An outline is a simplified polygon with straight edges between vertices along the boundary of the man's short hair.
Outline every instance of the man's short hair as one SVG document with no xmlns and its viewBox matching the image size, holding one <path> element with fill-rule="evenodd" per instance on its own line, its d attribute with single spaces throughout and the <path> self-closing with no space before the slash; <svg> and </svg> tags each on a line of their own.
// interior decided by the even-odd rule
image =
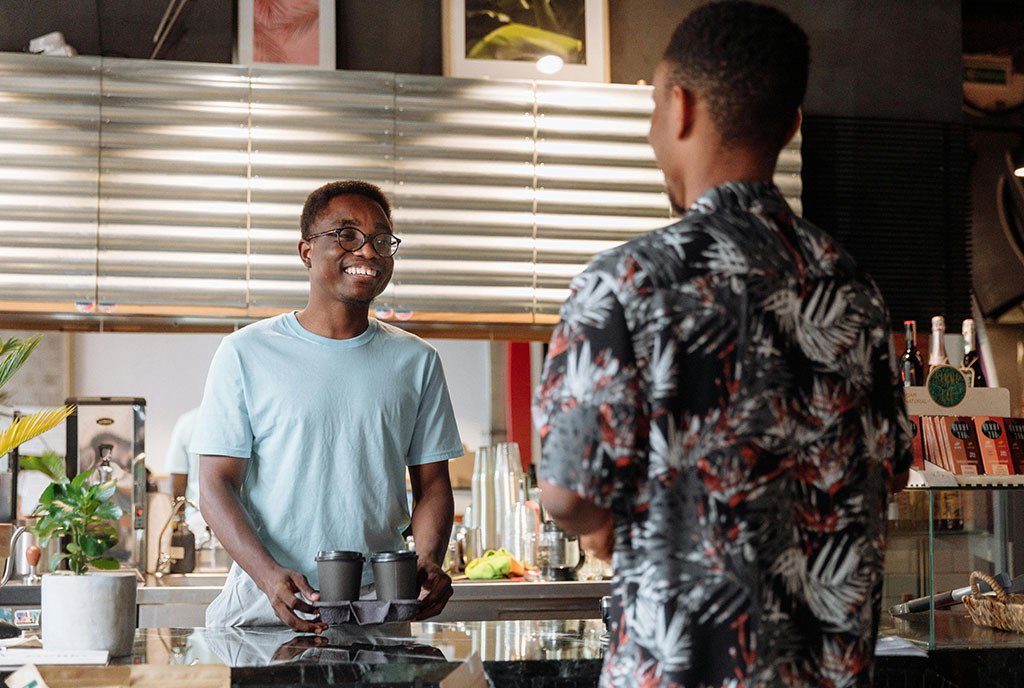
<svg viewBox="0 0 1024 688">
<path fill-rule="evenodd" d="M 777 9 L 741 0 L 728 0 L 703 6 L 693 11 L 676 28 L 663 57 L 666 64 L 668 82 L 693 91 L 706 102 L 717 129 L 727 147 L 752 147 L 776 153 L 781 149 L 806 91 L 809 61 L 809 48 L 806 33 L 787 16 Z"/>
<path fill-rule="evenodd" d="M 348 180 L 331 182 L 320 187 L 308 195 L 303 207 L 300 223 L 301 235 L 304 240 L 310 236 L 312 226 L 323 211 L 335 197 L 343 195 L 361 195 L 377 203 L 381 207 L 389 221 L 391 220 L 391 206 L 384 192 L 377 186 L 371 183 L 357 180 Z"/>
</svg>

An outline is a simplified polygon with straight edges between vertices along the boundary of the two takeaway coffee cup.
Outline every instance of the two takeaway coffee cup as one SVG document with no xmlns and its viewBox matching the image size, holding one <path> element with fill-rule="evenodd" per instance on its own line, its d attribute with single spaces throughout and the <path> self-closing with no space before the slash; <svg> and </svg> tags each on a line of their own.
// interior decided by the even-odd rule
<svg viewBox="0 0 1024 688">
<path fill-rule="evenodd" d="M 320 589 L 321 602 L 352 601 L 359 599 L 364 556 L 359 552 L 336 550 L 321 550 L 316 557 Z M 414 600 L 418 597 L 419 587 L 417 583 L 417 557 L 414 551 L 391 551 L 374 553 L 370 558 L 374 574 L 377 601 Z"/>
</svg>

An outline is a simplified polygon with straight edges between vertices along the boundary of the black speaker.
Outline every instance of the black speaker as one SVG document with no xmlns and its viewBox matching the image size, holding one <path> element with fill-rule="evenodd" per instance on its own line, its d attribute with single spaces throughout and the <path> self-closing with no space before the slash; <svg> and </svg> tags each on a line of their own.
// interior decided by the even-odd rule
<svg viewBox="0 0 1024 688">
<path fill-rule="evenodd" d="M 981 124 L 971 127 L 970 138 L 973 159 L 971 174 L 971 195 L 973 211 L 973 285 L 978 304 L 984 316 L 1005 323 L 1024 323 L 1024 203 L 1024 178 L 1014 174 L 1018 168 L 1024 173 L 1024 128 L 987 127 Z"/>
</svg>

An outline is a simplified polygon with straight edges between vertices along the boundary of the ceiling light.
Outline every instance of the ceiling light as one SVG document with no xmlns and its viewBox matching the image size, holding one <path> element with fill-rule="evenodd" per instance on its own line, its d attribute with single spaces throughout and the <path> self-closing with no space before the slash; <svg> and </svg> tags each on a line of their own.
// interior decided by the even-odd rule
<svg viewBox="0 0 1024 688">
<path fill-rule="evenodd" d="M 561 70 L 564 65 L 563 59 L 556 55 L 546 55 L 538 60 L 536 64 L 537 70 L 544 74 L 554 74 Z"/>
<path fill-rule="evenodd" d="M 1014 170 L 1014 174 L 1015 176 L 1024 178 L 1024 167 L 1019 167 Z"/>
</svg>

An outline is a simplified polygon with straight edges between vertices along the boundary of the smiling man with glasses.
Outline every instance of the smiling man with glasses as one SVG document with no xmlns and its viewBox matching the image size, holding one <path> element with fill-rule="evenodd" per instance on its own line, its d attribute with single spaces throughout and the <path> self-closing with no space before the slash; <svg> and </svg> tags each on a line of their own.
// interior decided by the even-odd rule
<svg viewBox="0 0 1024 688">
<path fill-rule="evenodd" d="M 419 619 L 437 615 L 451 596 L 451 580 L 440 568 L 452 526 L 453 504 L 447 461 L 463 453 L 438 353 L 429 343 L 369 316 L 369 306 L 389 285 L 400 240 L 394 235 L 389 201 L 377 186 L 356 180 L 326 184 L 309 195 L 302 210 L 298 255 L 310 274 L 307 307 L 250 325 L 225 338 L 212 361 L 192 450 L 199 455 L 203 515 L 235 561 L 222 593 L 207 609 L 207 626 L 286 624 L 301 633 L 326 629 L 311 603 L 318 600 L 315 558 L 319 550 L 354 550 L 363 554 L 403 549 L 403 531 L 411 524 L 416 546 L 421 586 Z M 372 570 L 364 564 L 362 597 L 372 595 Z M 406 467 L 412 484 L 413 508 L 409 513 L 405 490 Z"/>
</svg>

